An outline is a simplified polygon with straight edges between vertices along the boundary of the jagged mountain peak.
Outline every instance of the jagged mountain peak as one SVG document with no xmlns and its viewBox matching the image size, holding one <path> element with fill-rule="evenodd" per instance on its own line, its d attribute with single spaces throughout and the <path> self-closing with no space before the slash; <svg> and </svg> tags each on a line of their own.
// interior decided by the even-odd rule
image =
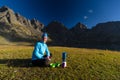
<svg viewBox="0 0 120 80">
<path fill-rule="evenodd" d="M 64 30 L 62 29 L 68 30 L 66 26 L 62 23 L 58 21 L 54 20 L 55 21 L 51 21 L 47 26 L 49 28 L 54 28 L 56 30 Z"/>
<path fill-rule="evenodd" d="M 22 26 L 26 26 L 30 27 L 30 26 L 35 28 L 36 27 L 44 27 L 44 25 L 42 23 L 35 19 L 30 20 L 26 18 L 20 14 L 19 13 L 15 13 L 13 10 L 6 6 L 2 6 L 0 9 L 0 13 L 1 11 L 0 16 L 0 21 L 10 24 L 18 24 Z"/>
<path fill-rule="evenodd" d="M 11 9 L 7 6 L 3 6 L 0 8 L 0 12 L 10 11 L 14 11 Z"/>
<path fill-rule="evenodd" d="M 33 19 L 34 20 L 30 20 L 18 13 L 15 13 L 13 10 L 6 6 L 4 6 L 0 8 L 0 34 L 2 34 L 2 36 L 7 37 L 8 37 L 9 35 L 10 39 L 14 40 L 13 39 L 21 40 L 19 39 L 25 40 L 23 39 L 27 40 L 26 39 L 28 40 L 37 39 L 39 35 L 40 36 L 42 33 L 41 29 L 45 26 L 43 24 L 37 20 Z"/>
<path fill-rule="evenodd" d="M 38 22 L 38 20 L 34 18 L 32 19 L 31 20 L 31 21 Z"/>
<path fill-rule="evenodd" d="M 33 23 L 40 23 L 39 20 L 38 20 L 34 18 L 30 20 L 32 24 Z M 42 26 L 44 26 L 43 24 Z M 42 24 L 42 23 L 41 22 L 41 24 Z"/>
<path fill-rule="evenodd" d="M 83 24 L 79 22 L 75 25 L 75 26 L 70 29 L 70 31 L 71 31 L 76 34 L 80 34 L 88 30 L 88 28 Z"/>
<path fill-rule="evenodd" d="M 30 20 L 32 25 L 33 25 L 35 29 L 43 29 L 44 28 L 44 24 L 43 24 L 36 19 L 34 18 Z"/>
<path fill-rule="evenodd" d="M 7 6 L 2 6 L 0 9 L 1 10 L 5 11 L 6 10 L 11 9 Z"/>
<path fill-rule="evenodd" d="M 83 24 L 79 22 L 72 28 L 83 29 L 87 29 L 87 27 Z"/>
</svg>

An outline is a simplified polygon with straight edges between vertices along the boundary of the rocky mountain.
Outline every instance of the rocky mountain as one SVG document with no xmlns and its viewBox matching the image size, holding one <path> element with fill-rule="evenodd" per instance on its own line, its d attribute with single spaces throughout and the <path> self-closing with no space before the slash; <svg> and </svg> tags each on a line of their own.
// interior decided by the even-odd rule
<svg viewBox="0 0 120 80">
<path fill-rule="evenodd" d="M 36 39 L 40 38 L 40 36 L 42 33 L 41 29 L 43 29 L 44 25 L 37 20 L 33 19 L 31 20 L 27 19 L 19 14 L 14 12 L 14 11 L 6 6 L 4 6 L 0 8 L 0 35 L 6 38 L 11 41 L 23 41 L 21 40 L 25 41 L 38 40 Z"/>
<path fill-rule="evenodd" d="M 108 22 L 104 23 L 100 23 L 96 25 L 96 26 L 91 29 L 88 29 L 85 25 L 81 23 L 77 23 L 73 28 L 69 29 L 66 28 L 62 23 L 55 21 L 53 22 L 52 22 L 49 24 L 48 25 L 46 28 L 46 30 L 49 34 L 51 39 L 52 39 L 54 44 L 58 43 L 62 45 L 73 46 L 89 45 L 91 46 L 96 45 L 105 45 L 118 44 L 116 45 L 120 44 L 120 21 Z"/>
<path fill-rule="evenodd" d="M 6 44 L 8 39 L 10 41 L 21 41 L 34 42 L 41 39 L 40 38 L 40 37 L 43 32 L 47 32 L 49 36 L 49 40 L 51 45 L 55 45 L 70 46 L 74 46 L 78 47 L 82 45 L 101 45 L 116 44 L 120 44 L 120 21 L 115 21 L 111 22 L 101 23 L 97 24 L 96 26 L 91 29 L 89 29 L 83 24 L 79 22 L 80 23 L 78 23 L 70 29 L 69 29 L 63 24 L 61 22 L 55 21 L 50 22 L 47 26 L 44 27 L 44 24 L 35 19 L 30 20 L 24 17 L 18 13 L 16 13 L 11 9 L 6 6 L 4 6 L 0 8 L 0 39 L 5 41 Z M 7 40 L 5 40 L 6 38 Z"/>
<path fill-rule="evenodd" d="M 86 38 L 84 35 L 90 30 L 83 24 L 79 22 L 74 26 L 70 29 L 68 29 L 65 25 L 58 21 L 53 21 L 51 22 L 45 27 L 45 31 L 48 33 L 50 38 L 51 38 L 51 42 L 49 42 L 53 45 L 57 45 L 68 46 L 78 46 L 82 44 L 80 43 L 84 43 L 87 41 L 84 41 Z"/>
<path fill-rule="evenodd" d="M 84 40 L 83 39 L 84 35 L 89 29 L 83 24 L 79 22 L 77 24 L 70 29 L 69 30 L 72 34 L 70 40 L 69 38 L 70 42 L 70 44 L 69 42 L 70 46 L 79 46 L 77 45 L 83 43 Z"/>
<path fill-rule="evenodd" d="M 46 32 L 50 33 L 49 34 L 50 39 L 51 37 L 52 43 L 52 44 L 61 45 L 65 45 L 68 43 L 66 42 L 70 40 L 68 40 L 71 35 L 71 34 L 67 28 L 68 27 L 64 26 L 65 25 L 57 21 L 53 21 L 49 23 L 45 28 Z"/>
<path fill-rule="evenodd" d="M 76 34 L 79 34 L 84 32 L 88 30 L 86 26 L 83 24 L 79 22 L 69 30 Z"/>
<path fill-rule="evenodd" d="M 101 23 L 97 24 L 96 26 L 92 28 L 88 36 L 91 38 L 91 42 L 97 43 L 100 44 L 120 44 L 120 21 L 113 21 L 115 22 L 111 22 Z"/>
</svg>

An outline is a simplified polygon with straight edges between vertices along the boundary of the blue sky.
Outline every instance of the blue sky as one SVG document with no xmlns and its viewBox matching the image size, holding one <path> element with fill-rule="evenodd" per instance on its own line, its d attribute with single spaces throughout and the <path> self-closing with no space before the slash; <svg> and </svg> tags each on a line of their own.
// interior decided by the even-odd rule
<svg viewBox="0 0 120 80">
<path fill-rule="evenodd" d="M 0 0 L 0 6 L 6 5 L 7 6 L 14 10 L 14 11 L 19 13 L 29 19 L 35 18 L 46 25 L 52 21 L 55 20 L 57 20 L 61 22 L 66 26 L 69 28 L 74 26 L 76 23 L 80 22 L 88 26 L 88 28 L 90 28 L 94 26 L 99 23 L 110 21 L 120 21 L 120 0 Z"/>
</svg>

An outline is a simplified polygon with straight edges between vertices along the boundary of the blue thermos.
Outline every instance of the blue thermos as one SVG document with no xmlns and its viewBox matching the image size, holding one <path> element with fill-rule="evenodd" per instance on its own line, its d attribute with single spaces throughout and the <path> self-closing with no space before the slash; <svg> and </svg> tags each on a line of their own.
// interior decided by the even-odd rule
<svg viewBox="0 0 120 80">
<path fill-rule="evenodd" d="M 62 54 L 62 66 L 64 69 L 67 65 L 66 60 L 67 54 L 68 53 L 64 52 Z"/>
</svg>

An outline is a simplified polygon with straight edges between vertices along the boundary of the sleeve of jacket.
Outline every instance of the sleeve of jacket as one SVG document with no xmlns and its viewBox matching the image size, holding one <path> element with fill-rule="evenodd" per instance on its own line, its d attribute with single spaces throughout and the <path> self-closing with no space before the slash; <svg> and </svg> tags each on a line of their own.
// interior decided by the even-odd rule
<svg viewBox="0 0 120 80">
<path fill-rule="evenodd" d="M 46 55 L 49 56 L 50 56 L 50 53 L 48 48 L 46 44 Z"/>
<path fill-rule="evenodd" d="M 41 59 L 43 55 L 39 53 L 40 51 L 39 52 L 41 45 L 38 43 L 36 43 L 34 51 L 34 55 L 39 59 Z"/>
</svg>

